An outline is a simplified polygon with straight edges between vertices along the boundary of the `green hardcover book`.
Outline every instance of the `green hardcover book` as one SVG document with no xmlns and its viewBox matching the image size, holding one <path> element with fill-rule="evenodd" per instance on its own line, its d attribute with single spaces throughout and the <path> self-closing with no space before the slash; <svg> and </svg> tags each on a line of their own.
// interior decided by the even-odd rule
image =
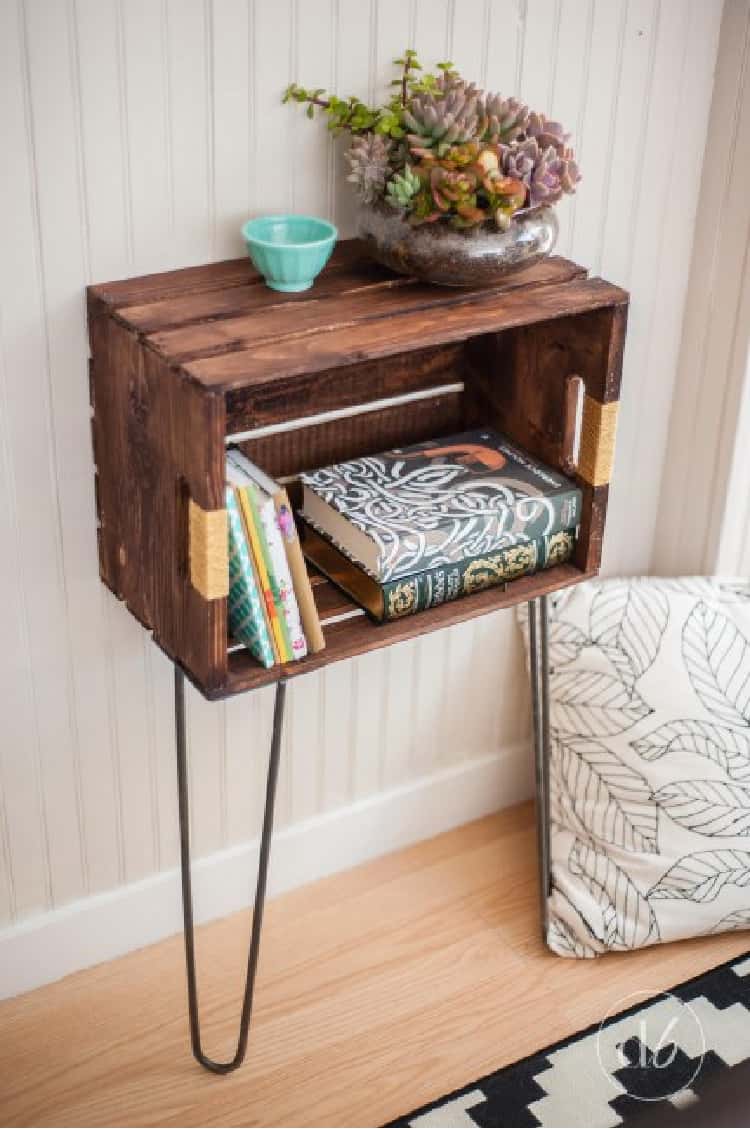
<svg viewBox="0 0 750 1129">
<path fill-rule="evenodd" d="M 583 495 L 572 480 L 528 454 L 496 431 L 478 429 L 370 456 L 366 456 L 301 475 L 303 487 L 302 516 L 382 585 L 442 566 L 450 566 L 578 526 Z"/>
<path fill-rule="evenodd" d="M 228 615 L 230 632 L 239 642 L 244 644 L 255 658 L 266 667 L 274 666 L 274 655 L 258 589 L 256 584 L 243 524 L 234 491 L 230 486 L 226 488 L 226 503 L 228 514 L 229 546 L 229 580 Z"/>
<path fill-rule="evenodd" d="M 377 621 L 387 621 L 422 611 L 476 592 L 567 561 L 571 557 L 575 544 L 575 529 L 568 529 L 466 559 L 457 564 L 440 565 L 413 575 L 381 584 L 355 563 L 340 549 L 306 522 L 303 528 L 302 546 L 305 556 L 319 569 L 356 601 Z"/>
</svg>

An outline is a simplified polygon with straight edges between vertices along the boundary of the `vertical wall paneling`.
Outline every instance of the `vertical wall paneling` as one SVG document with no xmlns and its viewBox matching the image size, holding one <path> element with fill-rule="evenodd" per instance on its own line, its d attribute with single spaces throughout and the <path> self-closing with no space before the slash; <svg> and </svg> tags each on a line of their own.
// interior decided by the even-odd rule
<svg viewBox="0 0 750 1129">
<path fill-rule="evenodd" d="M 333 0 L 334 32 L 337 48 L 333 56 L 331 82 L 333 91 L 342 97 L 356 96 L 366 102 L 370 99 L 371 86 L 374 82 L 374 40 L 369 33 L 375 10 L 375 4 L 352 4 L 344 0 Z M 331 150 L 332 204 L 333 220 L 341 230 L 354 231 L 356 204 L 350 186 L 344 181 L 350 170 L 344 155 L 347 147 L 347 136 L 343 135 L 333 143 Z"/>
<path fill-rule="evenodd" d="M 146 666 L 146 647 L 151 646 L 150 640 L 144 639 L 143 631 L 122 604 L 107 591 L 108 615 L 114 652 L 113 671 L 115 694 L 115 711 L 118 788 L 121 820 L 123 877 L 125 881 L 135 881 L 152 872 L 155 860 L 155 844 L 152 831 L 154 806 L 153 781 L 150 764 L 152 745 L 149 723 Z"/>
<path fill-rule="evenodd" d="M 320 735 L 320 804 L 322 810 L 330 810 L 347 802 L 350 797 L 351 717 L 353 707 L 352 694 L 352 663 L 334 665 L 323 670 L 319 677 L 324 684 L 323 693 L 320 700 L 323 708 L 322 729 L 317 730 L 315 736 Z"/>
<path fill-rule="evenodd" d="M 353 754 L 353 773 L 352 788 L 353 796 L 358 799 L 376 793 L 380 788 L 380 776 L 383 734 L 382 707 L 387 691 L 387 684 L 383 652 L 371 652 L 357 658 L 355 676 L 356 682 L 355 709 L 352 714 L 353 728 L 352 750 Z"/>
<path fill-rule="evenodd" d="M 307 121 L 298 107 L 296 113 L 293 176 L 293 206 L 295 211 L 316 215 L 329 216 L 331 203 L 329 188 L 333 143 L 323 115 L 317 115 L 312 123 Z M 309 87 L 331 87 L 335 79 L 332 48 L 335 38 L 333 31 L 333 0 L 321 0 L 313 5 L 302 0 L 295 0 L 294 16 L 295 20 L 295 74 L 298 82 Z"/>
<path fill-rule="evenodd" d="M 149 674 L 149 688 L 153 721 L 152 746 L 154 761 L 151 777 L 155 778 L 158 830 L 158 856 L 160 869 L 168 869 L 177 865 L 179 856 L 179 842 L 177 818 L 176 785 L 175 730 L 173 707 L 174 677 L 172 665 L 163 653 L 150 642 L 147 649 L 147 667 Z"/>
<path fill-rule="evenodd" d="M 594 18 L 593 0 L 584 3 L 579 0 L 562 0 L 552 73 L 552 86 L 548 102 L 542 106 L 554 119 L 562 121 L 579 145 L 582 132 L 583 116 L 587 103 L 588 83 L 591 64 L 591 46 Z M 558 247 L 561 254 L 570 255 L 571 249 L 574 208 L 577 202 L 574 197 L 563 200 L 558 208 L 560 229 Z"/>
<path fill-rule="evenodd" d="M 77 770 L 78 748 L 72 686 L 71 641 L 62 545 L 63 466 L 52 408 L 66 397 L 63 389 L 53 387 L 53 375 L 63 383 L 76 355 L 66 352 L 68 328 L 56 316 L 61 295 L 57 289 L 59 261 L 45 263 L 43 241 L 52 234 L 53 218 L 43 208 L 66 210 L 68 226 L 62 246 L 71 249 L 78 220 L 75 151 L 71 126 L 72 106 L 64 10 L 56 13 L 49 31 L 61 35 L 57 48 L 40 33 L 41 12 L 4 6 L 2 16 L 14 22 L 7 39 L 10 73 L 3 76 L 9 88 L 3 101 L 16 160 L 7 161 L 3 177 L 6 187 L 2 298 L 8 413 L 24 590 L 25 627 L 31 665 L 34 718 L 30 732 L 34 750 L 24 750 L 24 740 L 11 754 L 38 759 L 40 853 L 26 859 L 13 857 L 21 871 L 29 871 L 30 891 L 16 883 L 18 909 L 47 908 L 83 894 L 86 888 L 84 852 L 81 834 L 80 776 Z M 58 124 L 73 146 L 59 185 L 60 197 L 52 200 L 51 167 L 65 149 L 64 137 L 59 146 L 50 117 L 50 97 L 36 98 L 34 80 L 49 67 L 62 86 L 62 103 L 67 111 Z M 80 296 L 68 295 L 68 316 L 82 335 Z M 7 809 L 15 808 L 15 797 L 9 796 Z"/>
<path fill-rule="evenodd" d="M 432 63 L 446 60 L 450 53 L 451 30 L 454 23 L 452 18 L 455 6 L 451 0 L 416 0 L 415 11 L 414 41 L 424 62 Z M 401 56 L 400 48 L 396 55 Z"/>
<path fill-rule="evenodd" d="M 708 327 L 704 353 L 706 364 L 701 385 L 699 412 L 694 429 L 696 445 L 705 450 L 707 437 L 714 438 L 705 480 L 696 483 L 696 503 L 698 511 L 707 515 L 702 565 L 707 572 L 719 568 L 740 569 L 741 560 L 728 552 L 735 512 L 740 514 L 743 504 L 747 507 L 747 482 L 743 453 L 748 444 L 748 432 L 741 429 L 741 405 L 748 377 L 748 345 L 750 337 L 748 314 L 750 219 L 750 201 L 745 186 L 750 165 L 750 25 L 746 19 L 742 41 L 742 60 L 733 115 L 733 139 L 730 175 L 724 185 L 721 212 L 721 234 L 717 249 L 718 280 L 723 298 L 715 303 Z M 713 377 L 713 397 L 707 398 L 708 373 Z M 682 521 L 688 526 L 693 519 L 686 508 Z M 733 476 L 733 455 L 736 451 L 738 477 Z"/>
<path fill-rule="evenodd" d="M 227 728 L 227 787 L 228 809 L 227 836 L 228 845 L 235 845 L 259 835 L 262 819 L 265 784 L 271 732 L 274 690 L 270 687 L 262 689 L 259 693 L 232 699 L 226 706 Z"/>
<path fill-rule="evenodd" d="M 718 574 L 744 576 L 750 575 L 750 499 L 746 485 L 750 480 L 750 455 L 746 438 L 750 433 L 750 266 L 747 261 L 748 252 L 746 247 L 746 260 L 740 301 L 734 330 L 730 372 L 734 383 L 727 396 L 735 413 L 731 417 L 735 423 L 731 456 L 728 460 L 726 502 L 721 523 L 714 517 L 712 524 L 717 536 L 712 547 L 713 567 Z"/>
<path fill-rule="evenodd" d="M 191 831 L 195 851 L 198 856 L 213 853 L 223 845 L 223 829 L 222 825 L 223 801 L 226 788 L 226 769 L 224 755 L 224 722 L 225 705 L 208 702 L 189 684 L 186 688 L 186 711 L 190 773 L 191 817 Z"/>
<path fill-rule="evenodd" d="M 676 360 L 676 353 L 704 146 L 707 97 L 697 105 L 694 87 L 697 74 L 708 88 L 712 69 L 704 61 L 715 55 L 720 13 L 703 5 L 664 1 L 658 5 L 628 6 L 615 128 L 618 139 L 611 172 L 602 251 L 602 271 L 632 290 L 617 458 L 610 499 L 615 521 L 605 546 L 605 569 L 631 573 L 647 569 L 657 520 L 658 492 L 652 486 L 660 477 Z M 683 113 L 687 104 L 695 107 L 700 125 L 684 145 L 665 135 L 667 117 Z M 656 384 L 642 354 L 653 344 L 658 345 L 661 379 Z M 634 83 L 650 92 L 646 112 L 627 92 Z M 637 522 L 622 520 L 634 495 L 641 499 Z M 632 182 L 628 200 L 623 184 L 629 175 Z M 635 169 L 627 152 L 641 155 Z"/>
<path fill-rule="evenodd" d="M 0 927 L 174 867 L 178 861 L 172 667 L 97 579 L 83 291 L 87 283 L 242 254 L 239 225 L 247 215 L 296 209 L 334 217 L 344 236 L 353 231 L 354 205 L 343 180 L 345 144 L 279 98 L 289 80 L 374 100 L 388 93 L 393 58 L 412 45 L 428 65 L 446 57 L 492 89 L 519 94 L 562 120 L 575 135 L 584 176 L 577 198 L 562 209 L 560 249 L 633 290 L 619 449 L 605 557 L 610 570 L 646 569 L 655 539 L 657 498 L 642 494 L 661 472 L 671 390 L 679 366 L 692 407 L 684 420 L 715 420 L 717 436 L 739 404 L 739 391 L 714 402 L 690 351 L 677 355 L 721 12 L 721 0 L 327 0 L 82 0 L 18 0 L 0 6 L 0 130 L 5 160 L 0 186 L 0 529 L 2 735 L 0 739 Z M 290 685 L 278 804 L 279 826 L 322 816 L 444 770 L 459 771 L 528 740 L 528 695 L 514 615 L 503 613 L 308 676 Z M 247 699 L 210 706 L 188 691 L 190 789 L 196 854 L 242 845 L 259 833 L 273 708 L 271 689 Z M 709 190 L 739 211 L 749 114 L 730 99 L 747 55 L 747 3 L 729 0 L 723 52 L 733 77 L 728 84 L 720 68 L 717 89 L 723 110 L 715 132 Z M 746 264 L 732 249 L 732 229 L 704 223 L 703 205 L 695 244 L 710 280 L 720 268 L 738 283 Z M 712 312 L 702 365 L 730 355 L 738 373 L 742 363 L 741 311 Z M 684 466 L 680 449 L 674 463 L 701 497 L 700 463 Z M 688 517 L 681 511 L 674 540 L 683 544 Z"/>
<path fill-rule="evenodd" d="M 220 137 L 231 136 L 233 152 L 241 154 L 236 168 L 227 160 L 222 146 L 213 144 L 213 121 L 209 116 L 212 110 L 229 114 L 225 87 L 217 88 L 215 101 L 211 100 L 212 57 L 211 46 L 224 32 L 225 4 L 217 7 L 216 28 L 209 28 L 210 9 L 204 0 L 163 0 L 162 18 L 164 59 L 163 67 L 166 78 L 165 111 L 168 159 L 170 244 L 175 267 L 212 256 L 213 210 L 217 189 L 228 214 L 247 209 L 247 145 L 237 145 L 237 138 L 248 138 L 247 111 L 239 116 L 231 134 L 221 131 Z M 247 106 L 247 49 L 243 39 L 242 14 L 231 10 L 230 16 L 239 20 L 231 63 L 222 71 L 239 71 L 236 98 Z M 215 157 L 216 179 L 209 182 L 210 165 L 209 154 Z M 233 181 L 231 197 L 223 196 L 228 178 Z"/>
<path fill-rule="evenodd" d="M 292 209 L 292 186 L 295 158 L 296 135 L 298 127 L 308 125 L 291 107 L 282 105 L 280 101 L 281 92 L 290 81 L 302 82 L 302 77 L 294 72 L 296 40 L 293 34 L 292 0 L 273 0 L 273 3 L 253 3 L 254 44 L 253 49 L 254 67 L 248 96 L 253 107 L 254 134 L 251 140 L 251 165 L 255 195 L 250 213 L 276 212 L 281 213 Z"/>
<path fill-rule="evenodd" d="M 118 0 L 121 42 L 121 77 L 124 87 L 124 112 L 127 130 L 130 203 L 133 226 L 133 248 L 139 271 L 157 270 L 166 259 L 171 260 L 171 204 L 172 194 L 170 152 L 166 128 L 170 120 L 168 101 L 168 71 L 165 65 L 165 33 L 164 4 L 146 0 Z"/>
<path fill-rule="evenodd" d="M 654 392 L 644 382 L 642 350 L 646 349 L 658 279 L 655 263 L 670 201 L 670 177 L 672 162 L 663 150 L 669 133 L 666 123 L 678 114 L 686 34 L 685 5 L 678 0 L 672 4 L 665 0 L 658 5 L 629 10 L 623 66 L 623 83 L 636 82 L 650 92 L 646 110 L 621 96 L 618 105 L 618 137 L 620 130 L 640 157 L 634 169 L 631 156 L 625 150 L 613 167 L 603 258 L 623 285 L 632 286 L 638 296 L 630 312 L 635 332 L 629 343 L 626 378 L 631 395 L 624 398 L 621 420 L 625 440 L 617 451 L 619 468 L 627 467 L 627 486 L 616 479 L 611 493 L 615 506 L 623 489 L 647 493 L 653 466 L 647 451 L 639 452 L 638 421 L 643 412 L 644 398 L 650 399 Z M 616 551 L 626 571 L 638 571 L 642 550 L 638 537 L 631 541 L 619 531 L 620 538 Z M 628 166 L 637 183 L 626 211 L 622 180 Z M 651 96 L 655 73 L 661 66 L 668 81 L 657 100 Z M 649 508 L 644 506 L 641 521 L 650 520 Z M 653 434 L 648 430 L 649 444 Z"/>
<path fill-rule="evenodd" d="M 450 58 L 461 73 L 475 75 L 478 83 L 486 82 L 487 57 L 491 44 L 489 24 L 491 5 L 490 0 L 462 0 L 461 4 L 451 3 L 448 14 L 449 25 L 447 50 Z M 512 11 L 515 5 L 508 5 Z"/>
<path fill-rule="evenodd" d="M 384 788 L 389 789 L 403 783 L 409 774 L 414 726 L 414 654 L 417 641 L 412 639 L 389 648 L 388 655 L 388 684 L 387 693 L 382 704 L 383 746 L 384 753 L 382 772 L 382 783 Z"/>
<path fill-rule="evenodd" d="M 678 364 L 682 318 L 689 277 L 693 233 L 703 220 L 697 213 L 695 185 L 700 183 L 704 152 L 714 151 L 703 142 L 707 132 L 710 103 L 698 96 L 697 90 L 711 81 L 712 67 L 697 43 L 711 43 L 715 53 L 721 25 L 717 14 L 707 5 L 693 4 L 686 15 L 684 5 L 673 2 L 662 6 L 662 60 L 657 62 L 658 71 L 669 66 L 667 56 L 673 59 L 672 83 L 654 105 L 644 152 L 645 165 L 655 169 L 648 191 L 663 201 L 657 215 L 647 215 L 645 188 L 641 198 L 641 230 L 634 261 L 631 285 L 644 295 L 647 311 L 646 332 L 635 337 L 629 360 L 628 378 L 634 390 L 633 402 L 645 404 L 653 415 L 649 430 L 633 424 L 632 431 L 636 437 L 629 463 L 631 489 L 650 500 L 642 515 L 644 543 L 657 545 L 662 538 L 658 492 L 651 486 L 659 477 L 654 451 L 663 451 L 667 441 L 669 417 Z M 665 161 L 664 144 L 669 117 L 687 115 L 696 127 L 683 142 L 672 138 L 670 156 Z M 617 549 L 626 571 L 648 567 L 641 552 L 636 562 L 631 558 L 623 537 Z M 648 377 L 653 370 L 671 375 L 654 386 Z M 656 169 L 657 164 L 668 167 L 668 174 Z M 677 58 L 677 44 L 681 47 L 681 59 Z"/>
<path fill-rule="evenodd" d="M 214 238 L 213 258 L 229 258 L 238 251 L 240 226 L 248 218 L 250 203 L 248 192 L 250 177 L 250 117 L 252 102 L 249 97 L 251 52 L 254 56 L 254 45 L 251 38 L 250 7 L 245 0 L 223 0 L 219 3 L 206 2 L 206 22 L 209 26 L 208 41 L 210 47 L 208 96 L 210 119 L 208 133 L 210 149 L 209 157 L 210 197 Z"/>
<path fill-rule="evenodd" d="M 33 626 L 19 580 L 29 556 L 33 559 L 36 548 L 49 552 L 47 530 L 21 530 L 21 512 L 38 490 L 37 509 L 49 516 L 51 507 L 48 459 L 33 458 L 33 452 L 17 438 L 23 428 L 37 428 L 40 406 L 44 404 L 44 391 L 39 380 L 43 367 L 40 333 L 41 322 L 33 275 L 31 193 L 32 184 L 24 106 L 20 31 L 17 8 L 6 5 L 0 12 L 0 133 L 17 158 L 0 179 L 0 231 L 4 260 L 13 270 L 0 275 L 0 438 L 2 454 L 0 525 L 4 550 L 0 557 L 0 576 L 5 597 L 0 603 L 0 623 L 7 656 L 1 690 L 4 724 L 0 752 L 0 787 L 2 791 L 3 880 L 5 921 L 47 907 L 49 900 L 49 869 L 41 785 L 40 738 L 37 725 L 31 634 Z M 16 403 L 14 373 L 28 368 L 34 381 L 32 402 Z M 55 572 L 46 582 L 55 588 Z"/>
<path fill-rule="evenodd" d="M 575 140 L 583 175 L 572 204 L 570 230 L 571 251 L 598 273 L 601 269 L 601 250 L 607 213 L 606 204 L 610 177 L 612 149 L 615 143 L 615 119 L 625 37 L 626 3 L 614 5 L 607 0 L 594 0 L 590 45 L 587 57 L 586 99 L 578 122 Z"/>
<path fill-rule="evenodd" d="M 501 93 L 507 97 L 513 94 L 521 96 L 520 74 L 524 48 L 525 32 L 525 0 L 488 0 L 481 32 L 487 31 L 487 40 L 483 45 L 481 53 L 483 77 L 488 89 Z M 463 65 L 473 68 L 474 60 L 468 58 Z M 473 58 L 479 58 L 479 51 Z"/>
<path fill-rule="evenodd" d="M 287 722 L 290 733 L 290 745 L 294 752 L 291 762 L 292 775 L 290 783 L 290 822 L 299 822 L 318 813 L 318 769 L 323 753 L 320 744 L 321 723 L 318 715 L 321 709 L 321 697 L 319 687 L 320 673 L 312 673 L 294 682 Z M 345 700 L 336 704 L 336 710 L 341 716 L 341 728 L 345 727 L 349 703 Z M 345 753 L 347 764 L 351 755 L 348 739 L 348 733 L 345 729 Z"/>
<path fill-rule="evenodd" d="M 518 72 L 518 92 L 522 99 L 531 106 L 541 109 L 550 106 L 554 88 L 556 44 L 560 26 L 561 0 L 526 0 L 524 11 L 524 32 Z"/>
<path fill-rule="evenodd" d="M 418 8 L 418 0 L 409 0 L 408 5 L 402 0 L 370 0 L 369 7 L 370 16 L 368 30 L 371 37 L 371 69 L 370 98 L 376 102 L 388 93 L 388 85 L 394 76 L 393 60 L 401 56 L 405 47 L 411 46 L 420 51 L 420 45 L 416 38 L 416 16 Z M 360 4 L 361 13 L 360 34 L 364 31 L 366 5 Z M 408 33 L 405 25 L 404 16 L 408 14 Z M 410 37 L 411 32 L 411 43 L 407 42 Z"/>
<path fill-rule="evenodd" d="M 725 506 L 733 448 L 747 448 L 746 434 L 738 428 L 743 385 L 746 380 L 747 316 L 743 311 L 743 287 L 747 289 L 747 245 L 750 228 L 750 205 L 745 187 L 750 161 L 750 4 L 745 0 L 729 0 L 725 7 L 709 126 L 711 160 L 704 163 L 681 347 L 660 502 L 659 536 L 654 543 L 653 567 L 659 572 L 710 572 L 718 565 L 717 552 L 727 514 Z M 741 564 L 736 554 L 722 560 L 722 567 L 733 570 Z"/>
</svg>

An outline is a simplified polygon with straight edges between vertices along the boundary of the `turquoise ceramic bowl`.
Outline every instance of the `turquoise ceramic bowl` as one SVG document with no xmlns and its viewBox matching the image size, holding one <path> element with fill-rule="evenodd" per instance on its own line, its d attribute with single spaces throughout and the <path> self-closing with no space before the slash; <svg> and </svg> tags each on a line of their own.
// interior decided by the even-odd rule
<svg viewBox="0 0 750 1129">
<path fill-rule="evenodd" d="M 251 219 L 244 224 L 242 231 L 250 258 L 270 288 L 284 292 L 304 291 L 312 286 L 315 278 L 329 259 L 338 235 L 336 227 L 327 221 L 306 215 L 280 215 Z"/>
</svg>

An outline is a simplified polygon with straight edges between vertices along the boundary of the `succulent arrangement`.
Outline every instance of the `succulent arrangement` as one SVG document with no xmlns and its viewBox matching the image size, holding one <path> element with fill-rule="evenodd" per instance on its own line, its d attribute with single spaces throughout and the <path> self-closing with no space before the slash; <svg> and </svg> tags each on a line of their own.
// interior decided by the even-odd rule
<svg viewBox="0 0 750 1129">
<path fill-rule="evenodd" d="M 436 72 L 425 73 L 413 49 L 394 62 L 401 71 L 391 84 L 395 89 L 385 105 L 373 108 L 354 97 L 343 99 L 319 89 L 309 90 L 294 83 L 285 90 L 282 100 L 305 104 L 308 118 L 323 112 L 333 133 L 349 132 L 353 140 L 346 156 L 351 170 L 348 176 L 362 202 L 401 212 L 415 226 L 443 221 L 460 230 L 492 225 L 507 231 L 517 213 L 558 202 L 564 193 L 574 193 L 580 174 L 563 126 L 530 109 L 517 99 L 483 91 L 462 78 L 450 61 L 437 64 Z"/>
</svg>

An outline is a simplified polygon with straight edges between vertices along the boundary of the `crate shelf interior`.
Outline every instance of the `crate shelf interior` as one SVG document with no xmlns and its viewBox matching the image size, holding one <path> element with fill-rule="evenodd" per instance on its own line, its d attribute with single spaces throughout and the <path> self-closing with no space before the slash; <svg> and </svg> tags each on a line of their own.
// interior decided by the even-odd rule
<svg viewBox="0 0 750 1129">
<path fill-rule="evenodd" d="M 223 697 L 537 596 L 597 573 L 600 562 L 628 295 L 562 258 L 552 258 L 513 277 L 503 287 L 474 291 L 441 289 L 394 276 L 370 262 L 356 240 L 341 243 L 312 291 L 285 296 L 267 289 L 245 259 L 90 287 L 88 291 L 93 425 L 101 577 L 208 698 Z M 245 651 L 228 651 L 226 598 L 209 588 L 225 567 L 224 458 L 226 439 L 237 436 L 245 452 L 272 475 L 284 477 L 334 461 L 481 425 L 497 427 L 531 453 L 575 476 L 584 493 L 583 517 L 574 561 L 393 623 L 378 626 L 358 615 L 325 626 L 326 650 L 297 663 L 264 671 Z M 324 618 L 345 616 L 354 606 L 322 577 L 314 576 L 314 592 Z M 579 397 L 583 418 L 579 453 L 573 462 L 574 444 Z M 209 557 L 219 537 L 219 561 Z"/>
</svg>

